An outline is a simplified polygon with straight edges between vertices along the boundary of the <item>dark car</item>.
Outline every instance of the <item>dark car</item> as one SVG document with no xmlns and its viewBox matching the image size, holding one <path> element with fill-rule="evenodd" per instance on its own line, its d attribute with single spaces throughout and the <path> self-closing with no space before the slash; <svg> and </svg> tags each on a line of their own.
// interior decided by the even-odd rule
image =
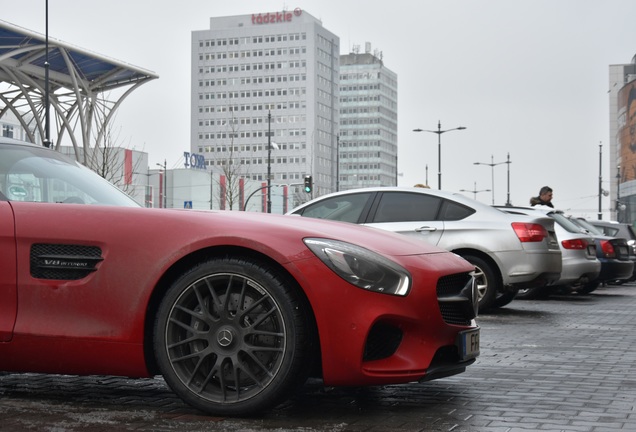
<svg viewBox="0 0 636 432">
<path fill-rule="evenodd" d="M 630 248 L 630 259 L 635 262 L 634 272 L 628 281 L 636 281 L 636 233 L 634 227 L 629 224 L 610 221 L 587 219 L 587 222 L 602 231 L 606 235 L 613 237 L 618 237 L 625 238 Z"/>
<path fill-rule="evenodd" d="M 588 223 L 585 219 L 576 217 L 570 217 L 570 220 L 580 226 L 583 232 L 589 233 L 594 239 L 596 243 L 597 258 L 601 263 L 601 271 L 598 278 L 578 288 L 576 292 L 583 293 L 590 293 L 603 283 L 609 283 L 615 281 L 628 280 L 633 276 L 634 270 L 634 262 L 630 256 L 630 247 L 626 239 L 618 237 L 608 236 L 594 226 Z"/>
</svg>

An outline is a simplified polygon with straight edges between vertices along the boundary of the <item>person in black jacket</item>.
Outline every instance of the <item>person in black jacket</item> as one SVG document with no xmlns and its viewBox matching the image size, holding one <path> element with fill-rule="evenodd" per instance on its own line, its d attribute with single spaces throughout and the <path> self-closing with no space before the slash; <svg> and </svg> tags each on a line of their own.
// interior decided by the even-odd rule
<svg viewBox="0 0 636 432">
<path fill-rule="evenodd" d="M 552 202 L 553 192 L 552 188 L 548 187 L 549 186 L 545 186 L 540 189 L 539 196 L 530 198 L 530 205 L 532 206 L 539 205 L 543 205 L 548 206 L 554 208 Z"/>
</svg>

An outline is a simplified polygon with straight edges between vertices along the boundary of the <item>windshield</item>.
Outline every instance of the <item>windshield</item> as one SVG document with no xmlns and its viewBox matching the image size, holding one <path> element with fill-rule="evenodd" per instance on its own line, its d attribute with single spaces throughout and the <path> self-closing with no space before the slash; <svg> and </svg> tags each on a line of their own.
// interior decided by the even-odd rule
<svg viewBox="0 0 636 432">
<path fill-rule="evenodd" d="M 570 219 L 579 226 L 588 231 L 592 234 L 597 235 L 606 235 L 599 228 L 582 219 L 578 218 L 577 218 Z"/>
<path fill-rule="evenodd" d="M 59 203 L 91 204 L 125 206 L 139 206 L 135 201 L 98 175 L 89 169 L 59 153 L 48 149 L 30 146 L 0 143 L 0 198 L 13 201 Z"/>
<path fill-rule="evenodd" d="M 554 219 L 567 231 L 573 233 L 579 233 L 583 232 L 582 227 L 578 225 L 561 213 L 554 212 L 549 215 Z"/>
</svg>

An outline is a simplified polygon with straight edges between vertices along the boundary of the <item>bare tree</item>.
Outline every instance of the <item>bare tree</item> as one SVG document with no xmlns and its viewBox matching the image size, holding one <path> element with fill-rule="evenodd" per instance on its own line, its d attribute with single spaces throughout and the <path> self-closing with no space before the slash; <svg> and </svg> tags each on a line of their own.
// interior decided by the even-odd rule
<svg viewBox="0 0 636 432">
<path fill-rule="evenodd" d="M 231 112 L 231 118 L 224 124 L 225 128 L 228 132 L 227 134 L 229 141 L 226 151 L 221 152 L 223 156 L 214 157 L 215 162 L 215 166 L 219 167 L 218 170 L 225 178 L 225 182 L 224 189 L 218 199 L 227 203 L 228 210 L 233 210 L 235 206 L 239 206 L 240 192 L 240 178 L 248 179 L 249 165 L 242 163 L 240 156 L 241 155 L 239 147 L 234 144 L 235 140 L 238 136 L 239 125 L 238 120 L 234 115 L 234 107 L 229 106 L 227 111 Z M 219 191 L 221 186 L 219 183 Z"/>
<path fill-rule="evenodd" d="M 126 150 L 135 150 L 130 145 L 126 146 L 121 145 L 120 133 L 120 129 L 115 132 L 109 123 L 105 128 L 101 144 L 92 146 L 85 158 L 85 165 L 89 168 L 124 192 L 132 196 L 135 192 L 135 185 L 132 181 L 133 173 L 138 172 L 142 161 L 141 159 L 133 160 L 132 169 L 126 171 Z M 141 168 L 145 171 L 147 168 Z"/>
</svg>

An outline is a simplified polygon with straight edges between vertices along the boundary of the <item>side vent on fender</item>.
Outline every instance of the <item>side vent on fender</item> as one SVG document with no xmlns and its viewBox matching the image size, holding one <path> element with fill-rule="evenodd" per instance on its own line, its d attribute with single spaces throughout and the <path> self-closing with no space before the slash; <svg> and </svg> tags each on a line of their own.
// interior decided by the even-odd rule
<svg viewBox="0 0 636 432">
<path fill-rule="evenodd" d="M 96 265 L 103 260 L 101 248 L 93 246 L 54 244 L 35 244 L 31 246 L 30 261 L 30 271 L 32 277 L 40 279 L 67 280 L 76 280 L 84 278 L 96 270 Z"/>
</svg>

